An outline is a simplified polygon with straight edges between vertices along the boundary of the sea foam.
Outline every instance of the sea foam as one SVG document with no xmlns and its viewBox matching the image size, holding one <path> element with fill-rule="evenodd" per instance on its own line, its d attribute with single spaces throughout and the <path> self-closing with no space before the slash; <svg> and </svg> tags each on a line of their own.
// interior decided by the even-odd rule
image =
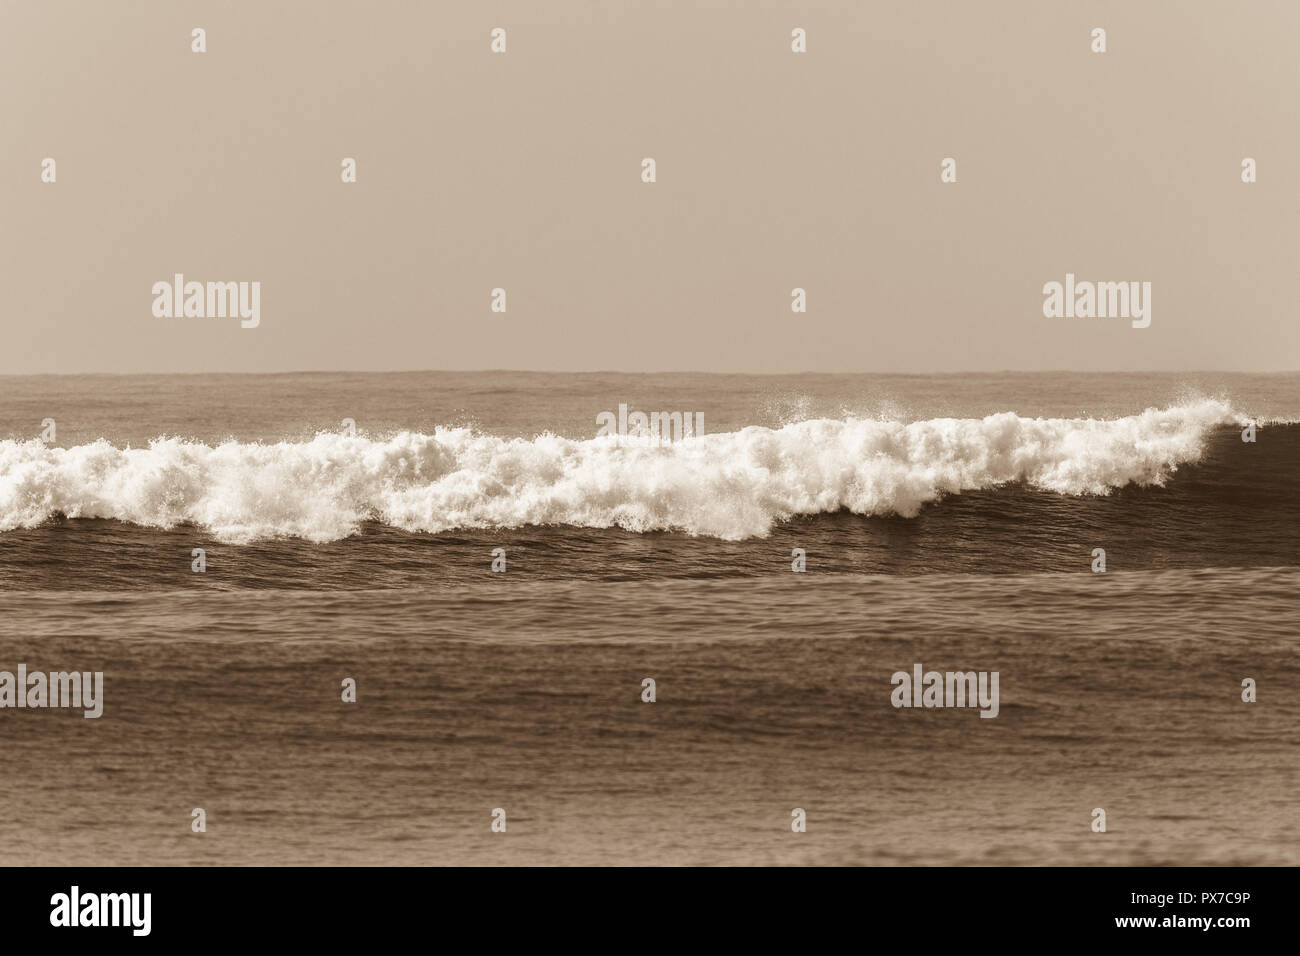
<svg viewBox="0 0 1300 956">
<path fill-rule="evenodd" d="M 160 528 L 192 523 L 231 543 L 285 535 L 321 542 L 347 537 L 368 519 L 419 532 L 532 525 L 616 526 L 633 531 L 672 530 L 733 540 L 767 534 L 777 522 L 799 515 L 846 510 L 859 514 L 912 516 L 942 496 L 1018 482 L 1063 495 L 1102 495 L 1127 484 L 1163 485 L 1180 465 L 1197 461 L 1213 427 L 1245 420 L 1222 401 L 1204 400 L 1109 420 L 1024 418 L 1007 411 L 980 419 L 935 419 L 915 422 L 814 419 L 773 428 L 751 427 L 660 445 L 614 436 L 580 440 L 545 434 L 532 438 L 501 438 L 465 428 L 437 428 L 432 435 L 404 432 L 381 438 L 321 433 L 305 442 L 203 444 L 175 438 L 155 438 L 147 448 L 119 448 L 104 440 L 65 449 L 35 441 L 0 441 L 0 531 L 39 525 L 60 513 L 70 518 L 105 518 Z"/>
</svg>

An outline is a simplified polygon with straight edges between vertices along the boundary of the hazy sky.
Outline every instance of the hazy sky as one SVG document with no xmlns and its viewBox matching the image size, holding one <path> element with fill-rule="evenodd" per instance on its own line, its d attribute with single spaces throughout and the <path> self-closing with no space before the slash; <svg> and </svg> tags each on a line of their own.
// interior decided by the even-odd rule
<svg viewBox="0 0 1300 956">
<path fill-rule="evenodd" d="M 462 369 L 804 371 L 1300 369 L 1300 2 L 946 2 L 630 0 L 208 2 L 0 0 L 0 276 L 4 330 L 0 372 Z M 237 320 L 154 318 L 151 286 L 179 271 L 189 279 L 261 282 L 261 326 L 242 330 Z M 1042 285 L 1070 272 L 1082 279 L 1151 281 L 1153 322 L 1044 318 Z M 357 158 L 358 183 L 340 182 L 341 158 Z M 791 313 L 791 288 L 807 289 L 808 313 Z M 490 30 L 507 29 L 507 53 L 490 53 Z M 792 28 L 807 29 L 807 54 L 790 52 Z M 1257 159 L 1259 182 L 1241 183 L 1241 160 Z M 955 157 L 958 182 L 940 184 L 939 164 Z M 1106 28 L 1108 53 L 1091 53 L 1092 28 Z M 507 313 L 490 312 L 492 288 L 507 289 Z M 207 53 L 190 52 L 192 28 L 207 30 Z M 641 182 L 641 159 L 656 158 L 658 182 Z M 57 183 L 41 183 L 43 158 L 57 160 Z"/>
</svg>

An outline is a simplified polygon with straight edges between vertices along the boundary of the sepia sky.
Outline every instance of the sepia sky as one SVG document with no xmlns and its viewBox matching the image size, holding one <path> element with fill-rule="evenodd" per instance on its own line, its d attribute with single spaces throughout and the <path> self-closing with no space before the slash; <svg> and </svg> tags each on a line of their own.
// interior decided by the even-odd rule
<svg viewBox="0 0 1300 956">
<path fill-rule="evenodd" d="M 183 2 L 176 0 L 0 0 L 0 207 L 1 373 L 462 369 L 782 371 L 1117 370 L 1300 369 L 1300 4 L 1287 0 L 1054 3 L 678 0 Z M 237 319 L 155 319 L 151 286 L 180 272 L 195 281 L 261 281 L 261 326 L 242 330 Z M 1152 322 L 1044 318 L 1042 286 L 1070 271 L 1081 280 L 1152 282 Z M 357 158 L 358 183 L 340 183 L 342 157 Z M 507 29 L 507 53 L 490 53 L 490 29 Z M 790 312 L 791 288 L 807 289 L 808 313 Z M 959 181 L 940 184 L 939 163 L 955 157 Z M 808 53 L 790 52 L 792 28 L 807 29 Z M 207 30 L 207 53 L 190 53 L 192 27 Z M 1106 28 L 1108 53 L 1090 52 L 1092 28 Z M 1241 183 L 1241 160 L 1257 159 L 1259 182 Z M 489 311 L 492 288 L 507 289 L 508 312 Z M 658 182 L 641 183 L 641 159 L 655 157 Z M 57 160 L 57 183 L 41 183 L 42 158 Z"/>
</svg>

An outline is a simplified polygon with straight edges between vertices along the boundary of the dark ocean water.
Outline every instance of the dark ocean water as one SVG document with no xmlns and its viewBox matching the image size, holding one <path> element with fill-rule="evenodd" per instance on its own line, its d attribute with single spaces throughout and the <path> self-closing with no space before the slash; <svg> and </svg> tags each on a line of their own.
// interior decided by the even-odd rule
<svg viewBox="0 0 1300 956">
<path fill-rule="evenodd" d="M 1300 864 L 1299 496 L 1300 376 L 656 376 L 410 373 L 401 375 L 0 378 L 0 670 L 103 670 L 104 717 L 86 721 L 78 711 L 0 709 L 8 771 L 0 780 L 0 863 L 1281 863 Z M 967 709 L 893 709 L 890 674 L 921 662 L 926 669 L 1000 672 L 998 719 Z M 649 448 L 595 438 L 595 416 L 619 406 L 704 413 L 705 438 Z M 190 833 L 191 808 L 207 810 L 208 833 Z M 789 831 L 793 807 L 808 811 L 808 833 Z M 1108 833 L 1090 832 L 1092 808 L 1107 809 Z M 358 703 L 339 701 L 342 678 L 357 680 Z M 56 442 L 34 442 L 46 417 L 57 421 Z M 507 809 L 507 833 L 489 831 L 494 807 Z M 1258 681 L 1258 703 L 1241 702 L 1245 677 Z M 206 550 L 207 572 L 191 572 L 192 548 Z M 807 573 L 790 572 L 794 548 L 806 551 Z M 493 548 L 506 549 L 507 573 L 492 572 Z M 1106 549 L 1107 572 L 1092 573 L 1093 548 Z M 640 700 L 644 677 L 658 682 L 654 704 Z M 344 417 L 356 420 L 357 437 L 334 435 Z M 1259 423 L 1255 443 L 1240 440 L 1246 421 Z"/>
</svg>

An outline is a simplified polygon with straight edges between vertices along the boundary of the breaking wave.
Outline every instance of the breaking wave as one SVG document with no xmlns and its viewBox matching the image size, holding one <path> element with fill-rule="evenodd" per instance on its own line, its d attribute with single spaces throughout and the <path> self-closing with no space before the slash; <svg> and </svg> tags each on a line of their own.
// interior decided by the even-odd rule
<svg viewBox="0 0 1300 956">
<path fill-rule="evenodd" d="M 1180 466 L 1198 461 L 1213 428 L 1246 420 L 1221 401 L 1203 400 L 1109 420 L 1024 418 L 1008 411 L 979 419 L 937 419 L 915 422 L 815 419 L 774 428 L 754 427 L 658 445 L 633 438 L 496 437 L 465 428 L 437 428 L 433 435 L 404 432 L 381 438 L 321 433 L 305 442 L 203 444 L 175 438 L 156 438 L 145 448 L 118 448 L 106 440 L 64 449 L 33 441 L 0 441 L 0 531 L 37 526 L 60 514 L 72 518 L 104 518 L 161 528 L 192 523 L 231 543 L 290 535 L 321 543 L 346 537 L 372 519 L 412 532 L 546 525 L 617 527 L 637 532 L 672 530 L 733 540 L 766 535 L 776 523 L 795 516 L 837 511 L 910 517 L 945 495 L 1018 483 L 1065 495 L 1103 495 L 1126 485 L 1163 485 Z"/>
</svg>

